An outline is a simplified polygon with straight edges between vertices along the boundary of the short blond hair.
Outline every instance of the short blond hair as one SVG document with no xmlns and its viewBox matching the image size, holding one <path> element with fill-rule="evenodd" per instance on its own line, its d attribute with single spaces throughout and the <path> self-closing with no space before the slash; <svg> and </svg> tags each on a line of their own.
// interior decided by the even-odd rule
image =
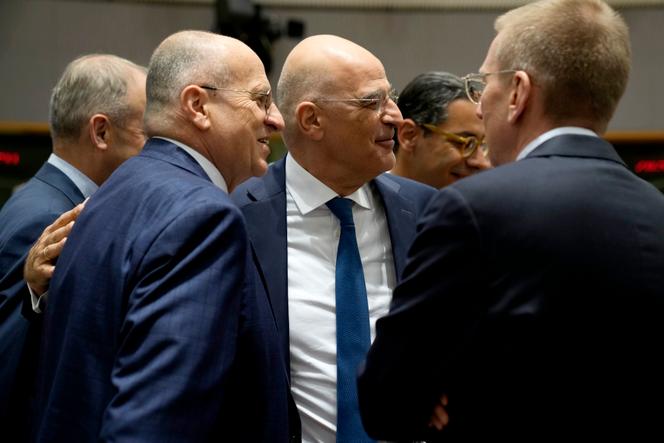
<svg viewBox="0 0 664 443">
<path fill-rule="evenodd" d="M 589 118 L 606 128 L 625 89 L 629 75 L 631 54 L 628 27 L 620 15 L 604 2 L 600 0 L 542 0 L 512 10 L 496 19 L 495 28 L 500 37 L 497 41 L 496 58 L 501 69 L 517 69 L 526 71 L 543 91 L 546 111 L 553 120 L 574 117 Z"/>
</svg>

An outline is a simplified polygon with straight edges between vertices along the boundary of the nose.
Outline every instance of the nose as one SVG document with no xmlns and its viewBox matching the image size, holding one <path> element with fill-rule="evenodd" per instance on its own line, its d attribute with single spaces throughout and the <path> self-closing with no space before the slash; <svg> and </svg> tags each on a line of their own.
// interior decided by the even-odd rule
<svg viewBox="0 0 664 443">
<path fill-rule="evenodd" d="M 482 113 L 481 105 L 482 103 L 481 98 L 475 108 L 475 113 L 478 118 L 481 119 L 483 118 Z"/>
<path fill-rule="evenodd" d="M 277 107 L 275 103 L 272 103 L 268 110 L 267 110 L 264 122 L 266 126 L 268 126 L 274 132 L 282 131 L 284 127 L 284 122 L 283 117 Z"/>
<path fill-rule="evenodd" d="M 471 156 L 466 159 L 466 165 L 469 169 L 484 170 L 490 168 L 491 164 L 487 156 L 478 148 Z"/>
<path fill-rule="evenodd" d="M 390 98 L 385 106 L 381 115 L 381 120 L 384 124 L 396 127 L 397 129 L 403 121 L 402 115 L 396 103 Z"/>
</svg>

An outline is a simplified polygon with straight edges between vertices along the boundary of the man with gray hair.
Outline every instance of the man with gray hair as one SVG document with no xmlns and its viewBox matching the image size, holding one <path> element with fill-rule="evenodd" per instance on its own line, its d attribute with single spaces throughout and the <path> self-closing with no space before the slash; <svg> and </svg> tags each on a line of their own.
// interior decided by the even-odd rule
<svg viewBox="0 0 664 443">
<path fill-rule="evenodd" d="M 24 264 L 28 250 L 45 228 L 63 212 L 72 209 L 95 191 L 123 161 L 139 152 L 145 140 L 142 121 L 145 104 L 145 69 L 129 61 L 113 55 L 93 54 L 78 58 L 69 64 L 53 90 L 50 106 L 50 128 L 54 151 L 33 178 L 7 201 L 0 212 L 0 355 L 4 356 L 0 370 L 0 425 L 5 433 L 20 441 L 26 440 L 30 415 L 28 405 L 32 396 L 41 322 L 33 317 L 31 296 L 23 278 Z M 58 220 L 59 236 L 67 235 L 73 213 Z M 43 293 L 44 287 L 34 287 L 35 295 Z M 57 255 L 60 244 L 51 248 L 51 252 Z"/>
<path fill-rule="evenodd" d="M 478 74 L 465 76 L 466 90 L 485 124 L 490 159 L 495 168 L 446 187 L 430 202 L 410 251 L 403 282 L 396 290 L 389 315 L 378 321 L 376 338 L 358 382 L 363 421 L 371 436 L 388 439 L 440 439 L 447 441 L 563 441 L 575 438 L 591 441 L 662 441 L 664 429 L 661 425 L 664 365 L 659 354 L 664 338 L 664 195 L 632 173 L 609 144 L 601 138 L 625 89 L 630 68 L 630 43 L 626 22 L 602 0 L 542 0 L 510 11 L 496 19 L 496 34 Z M 442 393 L 448 396 L 449 427 L 436 435 L 428 435 L 429 412 Z"/>
<path fill-rule="evenodd" d="M 463 80 L 455 75 L 445 72 L 427 72 L 417 76 L 402 90 L 397 103 L 403 116 L 403 122 L 399 127 L 395 142 L 396 164 L 390 173 L 415 180 L 437 188 L 441 188 L 463 178 L 491 167 L 487 157 L 487 145 L 484 140 L 484 128 L 482 122 L 475 113 L 475 106 L 466 95 Z"/>
<path fill-rule="evenodd" d="M 267 294 L 254 265 L 242 215 L 227 195 L 244 179 L 266 173 L 269 137 L 284 126 L 282 117 L 272 102 L 270 85 L 259 57 L 239 40 L 199 31 L 183 31 L 166 38 L 152 54 L 147 79 L 146 132 L 150 137 L 141 154 L 124 163 L 86 205 L 64 247 L 50 286 L 51 297 L 45 313 L 44 346 L 41 359 L 37 441 L 156 441 L 182 442 L 225 441 L 280 442 L 298 438 L 298 430 L 289 426 L 290 410 L 288 379 L 278 347 L 278 333 Z"/>
</svg>

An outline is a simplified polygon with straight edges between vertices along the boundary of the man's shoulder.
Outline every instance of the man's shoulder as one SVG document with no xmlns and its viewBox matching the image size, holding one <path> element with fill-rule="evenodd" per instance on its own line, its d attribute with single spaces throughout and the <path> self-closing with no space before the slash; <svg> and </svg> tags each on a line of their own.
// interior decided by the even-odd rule
<svg viewBox="0 0 664 443">
<path fill-rule="evenodd" d="M 428 185 L 418 182 L 414 180 L 388 173 L 383 173 L 377 177 L 374 181 L 380 192 L 385 196 L 391 192 L 403 198 L 413 201 L 419 206 L 426 204 L 438 190 Z"/>
<path fill-rule="evenodd" d="M 51 223 L 62 213 L 73 208 L 74 204 L 65 194 L 56 188 L 33 177 L 14 194 L 10 198 L 0 210 L 0 239 L 10 236 L 20 230 L 26 234 L 34 232 L 35 236 L 34 241 L 45 227 Z"/>
<path fill-rule="evenodd" d="M 231 198 L 237 206 L 241 208 L 255 202 L 269 198 L 277 194 L 282 194 L 285 190 L 285 169 L 284 160 L 282 159 L 270 165 L 266 174 L 260 177 L 253 177 L 240 184 L 231 194 Z"/>
</svg>

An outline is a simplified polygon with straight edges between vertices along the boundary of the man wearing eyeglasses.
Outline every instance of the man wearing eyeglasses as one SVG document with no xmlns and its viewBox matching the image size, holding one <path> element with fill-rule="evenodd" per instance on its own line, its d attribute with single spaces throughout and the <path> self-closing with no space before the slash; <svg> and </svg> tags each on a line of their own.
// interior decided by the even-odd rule
<svg viewBox="0 0 664 443">
<path fill-rule="evenodd" d="M 36 441 L 118 441 L 193 442 L 216 441 L 286 442 L 299 437 L 289 425 L 290 399 L 287 374 L 278 347 L 278 333 L 267 295 L 256 273 L 242 215 L 227 194 L 248 177 L 265 173 L 270 134 L 283 128 L 283 119 L 271 100 L 270 85 L 259 57 L 241 41 L 205 32 L 184 31 L 166 38 L 152 55 L 147 77 L 146 132 L 150 137 L 141 154 L 124 163 L 87 203 L 65 245 L 53 276 L 45 319 Z"/>
<path fill-rule="evenodd" d="M 391 173 L 425 183 L 436 188 L 441 188 L 463 178 L 491 167 L 487 158 L 488 149 L 484 139 L 484 130 L 482 122 L 476 115 L 474 103 L 469 100 L 466 93 L 463 80 L 452 74 L 444 72 L 428 72 L 417 76 L 405 87 L 399 97 L 398 105 L 404 119 L 398 131 L 395 147 L 396 163 Z"/>
<path fill-rule="evenodd" d="M 433 188 L 409 180 L 383 173 L 394 167 L 393 136 L 402 118 L 381 62 L 367 50 L 337 36 L 321 35 L 305 39 L 295 47 L 286 59 L 279 81 L 277 99 L 285 121 L 283 137 L 288 149 L 287 157 L 272 165 L 265 177 L 248 180 L 233 194 L 247 221 L 248 230 L 267 283 L 281 336 L 283 354 L 290 372 L 291 387 L 302 421 L 303 442 L 370 442 L 361 425 L 356 396 L 356 369 L 369 346 L 375 320 L 387 312 L 393 288 L 403 269 L 406 251 L 414 235 L 418 215 L 434 192 Z M 266 225 L 266 220 L 276 220 L 276 225 Z M 346 205 L 340 212 L 337 204 Z"/>
<path fill-rule="evenodd" d="M 359 380 L 360 403 L 366 430 L 374 437 L 388 439 L 439 438 L 446 441 L 563 441 L 573 437 L 591 441 L 658 441 L 662 439 L 664 367 L 659 354 L 664 335 L 664 197 L 654 187 L 632 174 L 611 146 L 599 137 L 606 129 L 626 85 L 630 66 L 629 30 L 621 17 L 601 0 L 543 0 L 511 11 L 496 20 L 497 34 L 478 73 L 465 78 L 469 99 L 478 103 L 477 114 L 484 120 L 490 159 L 495 168 L 446 187 L 431 201 L 410 252 L 403 283 L 396 288 L 390 314 L 378 321 L 376 337 Z M 448 395 L 449 426 L 438 435 L 428 435 L 429 411 L 442 393 Z"/>
</svg>

